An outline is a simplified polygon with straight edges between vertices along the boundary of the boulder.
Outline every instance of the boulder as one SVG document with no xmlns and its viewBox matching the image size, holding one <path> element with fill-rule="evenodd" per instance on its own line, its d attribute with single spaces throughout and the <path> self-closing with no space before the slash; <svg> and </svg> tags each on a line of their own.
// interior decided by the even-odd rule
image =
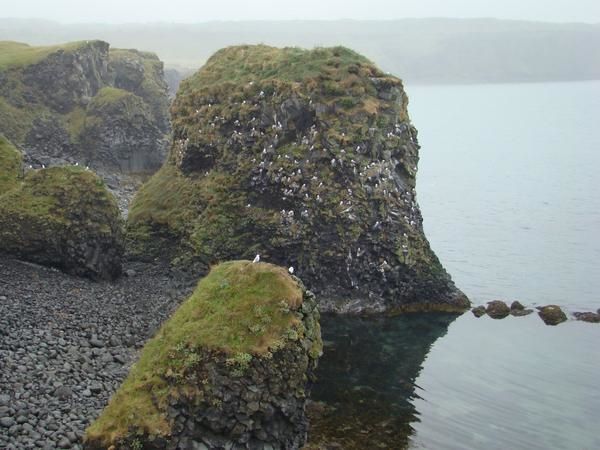
<svg viewBox="0 0 600 450">
<path fill-rule="evenodd" d="M 567 317 L 560 307 L 556 305 L 548 305 L 546 306 L 538 307 L 539 312 L 538 313 L 546 325 L 557 325 L 567 320 Z"/>
<path fill-rule="evenodd" d="M 513 311 L 521 311 L 525 309 L 525 307 L 518 301 L 513 301 L 510 306 L 510 310 Z"/>
<path fill-rule="evenodd" d="M 423 231 L 423 222 L 415 189 L 419 150 L 417 132 L 407 115 L 408 100 L 400 79 L 386 74 L 361 55 L 342 47 L 308 50 L 260 46 L 235 46 L 218 51 L 195 75 L 183 81 L 172 108 L 173 140 L 167 162 L 142 188 L 132 203 L 128 223 L 128 239 L 133 253 L 166 257 L 174 264 L 206 271 L 213 262 L 240 258 L 251 259 L 259 252 L 265 260 L 291 267 L 318 296 L 323 310 L 350 312 L 414 311 L 419 310 L 463 311 L 470 305 L 464 294 L 458 290 L 431 249 Z"/>
<path fill-rule="evenodd" d="M 216 448 L 242 449 L 275 448 L 301 448 L 305 442 L 308 428 L 305 407 L 317 362 L 322 350 L 318 312 L 313 294 L 306 290 L 298 279 L 289 275 L 287 270 L 270 264 L 236 261 L 217 265 L 199 284 L 195 291 L 145 346 L 138 362 L 99 418 L 87 430 L 84 442 L 84 449 L 119 449 L 142 448 L 147 449 Z"/>
<path fill-rule="evenodd" d="M 489 316 L 494 319 L 501 319 L 506 317 L 510 314 L 510 310 L 506 303 L 502 301 L 497 300 L 488 302 L 487 306 L 486 311 Z"/>
<path fill-rule="evenodd" d="M 485 306 L 481 305 L 480 306 L 474 307 L 472 310 L 473 315 L 478 318 L 486 314 L 486 310 Z"/>
</svg>

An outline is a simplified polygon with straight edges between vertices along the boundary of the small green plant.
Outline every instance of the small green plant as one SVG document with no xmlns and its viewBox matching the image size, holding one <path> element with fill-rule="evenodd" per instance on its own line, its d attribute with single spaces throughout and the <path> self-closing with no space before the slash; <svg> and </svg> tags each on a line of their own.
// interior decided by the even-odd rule
<svg viewBox="0 0 600 450">
<path fill-rule="evenodd" d="M 237 377 L 242 376 L 249 367 L 251 361 L 252 361 L 253 356 L 247 353 L 236 353 L 233 357 L 226 360 L 226 365 L 232 368 L 232 374 Z"/>
<path fill-rule="evenodd" d="M 143 445 L 139 438 L 135 438 L 130 444 L 129 446 L 130 450 L 141 450 L 143 449 Z"/>
</svg>

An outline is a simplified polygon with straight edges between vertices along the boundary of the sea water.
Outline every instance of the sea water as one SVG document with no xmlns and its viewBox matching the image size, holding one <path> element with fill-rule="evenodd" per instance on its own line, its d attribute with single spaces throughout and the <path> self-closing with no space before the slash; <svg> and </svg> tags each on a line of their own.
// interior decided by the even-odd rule
<svg viewBox="0 0 600 450">
<path fill-rule="evenodd" d="M 495 299 L 517 300 L 528 306 L 558 303 L 568 312 L 600 309 L 600 82 L 455 86 L 407 86 L 412 121 L 418 129 L 421 148 L 417 189 L 426 234 L 435 252 L 458 285 L 476 305 Z M 461 316 L 416 314 L 392 318 L 349 318 L 329 316 L 323 317 L 325 348 L 313 397 L 323 405 L 311 435 L 317 440 L 337 442 L 344 448 L 517 449 L 600 449 L 600 325 L 571 321 L 555 327 L 545 326 L 536 314 L 525 317 L 496 320 L 467 313 Z"/>
</svg>

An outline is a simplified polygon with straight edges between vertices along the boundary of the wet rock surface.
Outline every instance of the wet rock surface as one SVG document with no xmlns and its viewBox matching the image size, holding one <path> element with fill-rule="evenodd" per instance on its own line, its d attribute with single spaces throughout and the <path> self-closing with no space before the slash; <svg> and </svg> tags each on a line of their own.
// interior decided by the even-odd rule
<svg viewBox="0 0 600 450">
<path fill-rule="evenodd" d="M 140 264 L 128 267 L 134 275 L 113 283 L 89 281 L 64 274 L 55 270 L 13 260 L 0 255 L 0 448 L 8 450 L 31 448 L 56 449 L 80 449 L 84 429 L 102 410 L 114 390 L 120 385 L 136 356 L 136 352 L 191 290 L 195 282 L 160 267 Z"/>
<path fill-rule="evenodd" d="M 574 312 L 573 315 L 577 320 L 592 323 L 600 323 L 600 311 L 599 313 L 587 312 Z"/>
<path fill-rule="evenodd" d="M 546 325 L 557 325 L 567 320 L 567 317 L 560 307 L 556 305 L 548 305 L 546 306 L 538 307 L 538 313 Z"/>
<path fill-rule="evenodd" d="M 494 319 L 501 319 L 506 317 L 510 314 L 510 310 L 507 304 L 502 301 L 496 300 L 488 303 L 486 311 L 489 316 Z"/>
<path fill-rule="evenodd" d="M 486 314 L 486 310 L 485 306 L 482 305 L 472 308 L 472 312 L 474 316 L 478 318 Z"/>
</svg>

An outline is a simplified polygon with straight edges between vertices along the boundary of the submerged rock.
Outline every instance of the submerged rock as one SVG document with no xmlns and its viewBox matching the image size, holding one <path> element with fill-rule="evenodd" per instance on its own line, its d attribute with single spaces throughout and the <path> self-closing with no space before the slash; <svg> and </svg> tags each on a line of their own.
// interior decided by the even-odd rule
<svg viewBox="0 0 600 450">
<path fill-rule="evenodd" d="M 322 350 L 318 311 L 314 297 L 296 278 L 290 276 L 285 269 L 268 264 L 237 261 L 218 265 L 200 283 L 192 295 L 163 326 L 157 335 L 146 344 L 137 363 L 100 417 L 86 432 L 84 449 L 128 449 L 133 448 L 156 449 L 210 448 L 248 449 L 269 448 L 300 448 L 305 443 L 308 426 L 305 407 L 314 370 Z"/>
<path fill-rule="evenodd" d="M 486 314 L 486 310 L 485 306 L 481 305 L 480 306 L 474 307 L 472 310 L 473 315 L 478 318 Z"/>
<path fill-rule="evenodd" d="M 486 311 L 489 316 L 494 319 L 501 319 L 506 317 L 510 314 L 510 310 L 506 303 L 502 301 L 496 300 L 494 301 L 488 302 L 488 307 L 487 305 Z"/>
<path fill-rule="evenodd" d="M 600 323 L 600 311 L 599 313 L 587 312 L 575 312 L 573 314 L 576 319 L 580 321 L 583 321 L 591 323 Z"/>
<path fill-rule="evenodd" d="M 6 192 L 0 192 L 0 251 L 17 256 L 22 259 L 59 268 L 70 273 L 100 279 L 112 279 L 120 274 L 123 249 L 120 215 L 115 200 L 96 175 L 79 167 L 55 167 L 27 172 L 24 176 L 19 170 Z M 7 154 L 8 145 L 0 139 L 0 153 Z M 4 173 L 4 168 L 0 166 L 0 172 Z M 8 181 L 2 184 L 9 186 Z M 13 147 L 13 153 L 18 154 Z"/>
<path fill-rule="evenodd" d="M 539 312 L 538 313 L 546 325 L 557 325 L 567 320 L 567 317 L 560 307 L 556 305 L 547 305 L 549 306 L 538 307 Z"/>
<path fill-rule="evenodd" d="M 319 296 L 322 310 L 362 312 L 420 310 L 464 311 L 470 305 L 464 294 L 458 290 L 431 249 L 423 231 L 422 220 L 415 189 L 419 144 L 407 111 L 408 100 L 400 80 L 382 72 L 364 57 L 342 47 L 306 51 L 295 48 L 280 49 L 264 46 L 238 46 L 218 51 L 197 74 L 183 81 L 172 109 L 174 134 L 168 162 L 142 188 L 133 202 L 127 227 L 131 253 L 167 256 L 176 264 L 207 269 L 212 262 L 263 255 L 263 259 L 293 268 Z"/>
</svg>

